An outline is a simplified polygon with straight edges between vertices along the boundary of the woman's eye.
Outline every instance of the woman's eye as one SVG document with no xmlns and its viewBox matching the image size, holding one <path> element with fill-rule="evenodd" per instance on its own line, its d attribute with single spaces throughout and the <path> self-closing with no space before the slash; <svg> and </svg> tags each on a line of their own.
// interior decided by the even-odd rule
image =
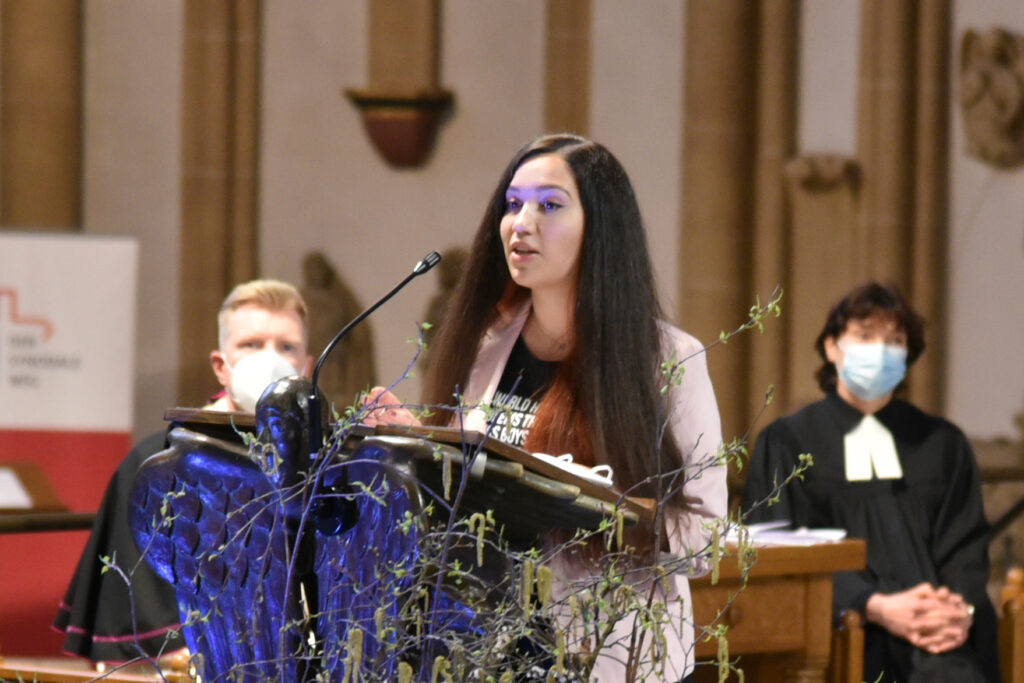
<svg viewBox="0 0 1024 683">
<path fill-rule="evenodd" d="M 510 198 L 506 198 L 506 213 L 515 213 L 521 208 L 522 204 L 518 199 Z"/>
<path fill-rule="evenodd" d="M 549 200 L 542 203 L 542 206 L 545 212 L 551 212 L 555 211 L 560 208 L 561 208 L 561 204 L 557 202 Z"/>
</svg>

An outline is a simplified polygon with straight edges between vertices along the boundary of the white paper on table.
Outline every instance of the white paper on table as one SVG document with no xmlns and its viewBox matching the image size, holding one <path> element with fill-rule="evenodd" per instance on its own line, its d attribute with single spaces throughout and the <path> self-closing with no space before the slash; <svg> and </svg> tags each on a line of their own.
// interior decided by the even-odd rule
<svg viewBox="0 0 1024 683">
<path fill-rule="evenodd" d="M 31 497 L 12 468 L 6 467 L 0 467 L 0 508 L 15 509 L 28 509 L 32 508 L 33 502 Z"/>
<path fill-rule="evenodd" d="M 774 545 L 787 545 L 806 546 L 837 541 L 845 538 L 847 534 L 844 529 L 822 528 L 809 529 L 805 527 L 794 529 L 788 529 L 790 522 L 786 520 L 775 521 L 753 524 L 746 527 L 750 540 L 755 546 Z M 739 539 L 738 529 L 731 529 L 726 538 L 727 542 L 738 543 Z"/>
</svg>

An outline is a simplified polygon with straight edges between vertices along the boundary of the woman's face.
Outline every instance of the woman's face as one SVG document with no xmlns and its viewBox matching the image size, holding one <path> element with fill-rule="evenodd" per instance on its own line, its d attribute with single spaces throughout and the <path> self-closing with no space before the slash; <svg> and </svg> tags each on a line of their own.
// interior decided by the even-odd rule
<svg viewBox="0 0 1024 683">
<path fill-rule="evenodd" d="M 544 289 L 569 291 L 575 286 L 585 221 L 576 181 L 567 162 L 555 153 L 531 158 L 517 169 L 506 191 L 505 212 L 500 224 L 500 233 L 511 278 L 519 285 L 537 292 Z"/>
</svg>

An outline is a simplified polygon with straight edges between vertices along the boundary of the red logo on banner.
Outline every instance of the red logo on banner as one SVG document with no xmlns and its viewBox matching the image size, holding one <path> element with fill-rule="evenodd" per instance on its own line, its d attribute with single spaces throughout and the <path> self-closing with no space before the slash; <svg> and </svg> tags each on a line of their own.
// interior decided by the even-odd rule
<svg viewBox="0 0 1024 683">
<path fill-rule="evenodd" d="M 54 331 L 52 323 L 47 318 L 40 316 L 34 316 L 22 315 L 19 310 L 18 303 L 18 291 L 12 288 L 0 287 L 0 299 L 8 297 L 10 302 L 9 309 L 9 313 L 11 322 L 21 325 L 34 325 L 42 328 L 42 341 L 47 341 L 52 335 Z"/>
</svg>

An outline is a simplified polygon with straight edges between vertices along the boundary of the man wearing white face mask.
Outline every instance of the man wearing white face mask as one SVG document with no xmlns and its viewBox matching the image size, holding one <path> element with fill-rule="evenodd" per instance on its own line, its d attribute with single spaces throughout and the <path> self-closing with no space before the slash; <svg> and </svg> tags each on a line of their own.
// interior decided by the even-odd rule
<svg viewBox="0 0 1024 683">
<path fill-rule="evenodd" d="M 210 359 L 214 374 L 226 392 L 208 408 L 218 410 L 254 412 L 257 400 L 269 384 L 283 377 L 300 374 L 308 377 L 314 360 L 307 352 L 308 334 L 306 322 L 306 307 L 298 291 L 289 284 L 274 280 L 257 280 L 236 286 L 223 303 L 218 317 L 219 335 L 219 348 L 211 352 Z"/>
<path fill-rule="evenodd" d="M 956 426 L 942 418 L 928 415 L 894 395 L 908 369 L 924 350 L 923 323 L 895 286 L 871 283 L 855 288 L 833 307 L 815 344 L 823 363 L 816 376 L 827 397 L 769 425 L 759 437 L 751 461 L 742 504 L 747 523 L 784 519 L 797 526 L 845 528 L 849 536 L 867 541 L 867 565 L 864 571 L 837 573 L 834 578 L 833 612 L 855 609 L 865 618 L 864 680 L 890 682 L 917 681 L 1000 682 L 994 612 L 986 593 L 988 528 L 982 509 L 979 472 L 967 439 Z M 761 504 L 793 470 L 803 452 L 813 455 L 813 466 L 781 490 L 776 505 Z"/>
<path fill-rule="evenodd" d="M 127 494 L 141 462 L 165 447 L 165 433 L 161 432 L 142 439 L 120 465 L 108 487 L 77 568 L 55 619 L 54 627 L 65 633 L 63 652 L 101 662 L 124 662 L 146 656 L 187 655 L 179 627 L 179 618 L 174 590 L 141 560 L 128 529 Z M 218 316 L 219 348 L 210 353 L 211 367 L 225 394 L 206 408 L 227 411 L 254 412 L 258 398 L 270 383 L 285 376 L 310 373 L 314 359 L 307 353 L 308 335 L 305 304 L 298 290 L 288 283 L 272 280 L 256 280 L 235 286 L 224 301 Z M 105 571 L 100 556 L 111 558 L 125 573 L 131 572 L 131 593 L 117 571 Z"/>
</svg>

